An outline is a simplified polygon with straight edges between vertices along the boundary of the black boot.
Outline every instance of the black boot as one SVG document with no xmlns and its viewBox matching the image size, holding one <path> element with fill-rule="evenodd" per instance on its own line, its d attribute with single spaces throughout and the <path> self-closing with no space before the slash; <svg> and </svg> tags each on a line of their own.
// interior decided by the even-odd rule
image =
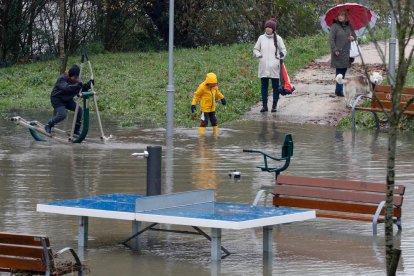
<svg viewBox="0 0 414 276">
<path fill-rule="evenodd" d="M 277 111 L 276 106 L 277 108 L 277 102 L 273 102 L 271 112 L 276 112 Z"/>
<path fill-rule="evenodd" d="M 339 97 L 344 97 L 344 96 L 343 92 L 336 92 L 335 90 L 335 95 Z"/>
<path fill-rule="evenodd" d="M 51 134 L 53 126 L 54 126 L 52 122 L 50 120 L 47 125 L 46 123 L 45 127 L 44 125 L 44 129 L 47 133 Z"/>
<path fill-rule="evenodd" d="M 75 125 L 74 134 L 75 135 L 79 136 L 80 134 L 80 130 L 81 124 L 76 123 Z"/>
<path fill-rule="evenodd" d="M 262 112 L 267 112 L 268 111 L 267 102 L 267 101 L 265 102 L 264 100 L 263 102 L 263 106 L 261 110 L 259 111 Z"/>
</svg>

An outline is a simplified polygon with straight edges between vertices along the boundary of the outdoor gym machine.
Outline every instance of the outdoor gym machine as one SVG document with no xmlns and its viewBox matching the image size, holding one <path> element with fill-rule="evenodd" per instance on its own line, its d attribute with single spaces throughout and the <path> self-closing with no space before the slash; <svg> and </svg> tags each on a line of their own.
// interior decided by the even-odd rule
<svg viewBox="0 0 414 276">
<path fill-rule="evenodd" d="M 79 92 L 78 97 L 82 99 L 83 109 L 82 129 L 80 135 L 75 137 L 74 135 L 74 131 L 77 115 L 79 111 L 79 102 L 76 102 L 76 107 L 71 129 L 68 138 L 63 138 L 69 134 L 65 131 L 55 127 L 53 128 L 54 134 L 47 133 L 44 129 L 44 124 L 34 120 L 30 121 L 26 120 L 19 116 L 14 116 L 11 120 L 18 124 L 28 128 L 31 135 L 37 141 L 46 141 L 50 138 L 60 142 L 81 143 L 86 137 L 89 131 L 90 117 L 90 99 L 92 98 L 100 132 L 100 140 L 104 142 L 110 139 L 113 136 L 106 137 L 104 134 L 96 97 L 96 93 L 93 88 L 93 83 L 91 83 L 91 87 L 89 91 L 85 92 Z M 91 80 L 94 79 L 92 67 L 91 63 L 87 54 L 83 53 L 81 59 L 80 74 L 79 78 L 81 79 L 85 61 L 87 62 Z"/>
</svg>

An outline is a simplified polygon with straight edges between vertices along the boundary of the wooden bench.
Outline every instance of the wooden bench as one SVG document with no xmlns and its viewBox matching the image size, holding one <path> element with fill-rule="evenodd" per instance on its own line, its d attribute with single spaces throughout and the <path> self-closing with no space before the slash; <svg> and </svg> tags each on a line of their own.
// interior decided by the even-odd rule
<svg viewBox="0 0 414 276">
<path fill-rule="evenodd" d="M 375 87 L 374 94 L 372 98 L 361 95 L 357 97 L 352 106 L 352 129 L 355 130 L 355 111 L 368 111 L 372 112 L 376 124 L 376 128 L 379 129 L 379 121 L 378 117 L 377 112 L 391 112 L 391 108 L 392 102 L 391 103 L 392 94 L 392 90 L 391 86 L 383 86 L 377 85 Z M 403 88 L 401 92 L 400 104 L 400 108 L 402 108 L 406 105 L 410 98 L 414 97 L 414 88 Z M 403 114 L 410 116 L 414 116 L 414 103 L 411 103 L 404 112 Z M 358 102 L 362 99 L 369 99 L 372 105 L 369 107 L 358 106 Z"/>
<path fill-rule="evenodd" d="M 377 232 L 377 223 L 383 223 L 385 219 L 384 217 L 385 209 L 383 208 L 385 204 L 386 184 L 357 181 L 331 179 L 325 178 L 316 178 L 280 175 L 277 180 L 273 193 L 273 205 L 280 206 L 315 209 L 317 217 L 331 218 L 364 221 L 372 221 L 373 233 L 375 236 Z M 399 230 L 402 230 L 401 221 L 401 208 L 405 190 L 405 186 L 401 185 L 395 185 L 394 190 L 394 215 L 393 219 Z"/>
<path fill-rule="evenodd" d="M 75 251 L 68 247 L 61 250 L 55 254 L 51 251 L 49 237 L 24 234 L 20 234 L 0 232 L 0 271 L 14 273 L 34 274 L 37 275 L 41 274 L 46 275 L 63 275 L 77 271 L 79 275 L 83 275 L 83 268 L 80 260 Z M 58 264 L 55 259 L 60 255 L 67 251 L 71 252 L 75 262 L 65 261 Z"/>
<path fill-rule="evenodd" d="M 262 154 L 263 156 L 263 160 L 264 164 L 256 166 L 256 167 L 262 169 L 260 170 L 269 172 L 273 173 L 274 171 L 276 179 L 281 172 L 285 170 L 289 167 L 291 158 L 293 155 L 293 139 L 291 134 L 286 134 L 284 140 L 284 142 L 282 146 L 281 155 L 280 157 L 275 157 L 258 150 L 247 149 L 243 149 L 243 152 L 256 153 Z M 284 161 L 284 162 L 281 166 L 271 167 L 269 165 L 269 160 L 278 161 Z"/>
</svg>

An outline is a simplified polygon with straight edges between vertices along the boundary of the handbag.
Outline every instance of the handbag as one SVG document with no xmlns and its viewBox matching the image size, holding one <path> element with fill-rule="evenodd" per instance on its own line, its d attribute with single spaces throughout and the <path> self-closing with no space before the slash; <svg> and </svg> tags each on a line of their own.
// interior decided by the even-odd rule
<svg viewBox="0 0 414 276">
<path fill-rule="evenodd" d="M 350 47 L 350 58 L 354 58 L 359 56 L 361 51 L 361 50 L 356 40 L 355 40 L 351 42 Z"/>
<path fill-rule="evenodd" d="M 280 59 L 280 69 L 279 67 L 280 72 L 279 85 L 279 90 L 278 88 L 280 95 L 286 96 L 284 95 L 290 95 L 295 91 L 295 87 L 290 83 L 290 79 L 287 72 L 285 65 L 284 67 L 283 59 Z"/>
</svg>

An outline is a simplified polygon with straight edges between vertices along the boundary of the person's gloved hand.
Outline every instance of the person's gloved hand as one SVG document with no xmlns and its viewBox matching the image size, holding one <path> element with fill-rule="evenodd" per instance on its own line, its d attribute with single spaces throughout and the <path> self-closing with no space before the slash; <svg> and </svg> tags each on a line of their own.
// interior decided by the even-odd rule
<svg viewBox="0 0 414 276">
<path fill-rule="evenodd" d="M 82 85 L 82 92 L 85 92 L 91 89 L 91 84 L 93 84 L 93 80 L 89 80 L 86 84 Z"/>
<path fill-rule="evenodd" d="M 222 105 L 226 105 L 226 103 L 227 103 L 225 98 L 221 99 L 221 101 Z"/>
<path fill-rule="evenodd" d="M 195 105 L 191 105 L 191 112 L 194 113 L 196 112 L 196 106 Z"/>
<path fill-rule="evenodd" d="M 82 82 L 78 82 L 77 85 L 77 89 L 76 87 L 77 94 L 74 96 L 80 97 L 82 96 L 82 92 L 83 86 Z"/>
</svg>

